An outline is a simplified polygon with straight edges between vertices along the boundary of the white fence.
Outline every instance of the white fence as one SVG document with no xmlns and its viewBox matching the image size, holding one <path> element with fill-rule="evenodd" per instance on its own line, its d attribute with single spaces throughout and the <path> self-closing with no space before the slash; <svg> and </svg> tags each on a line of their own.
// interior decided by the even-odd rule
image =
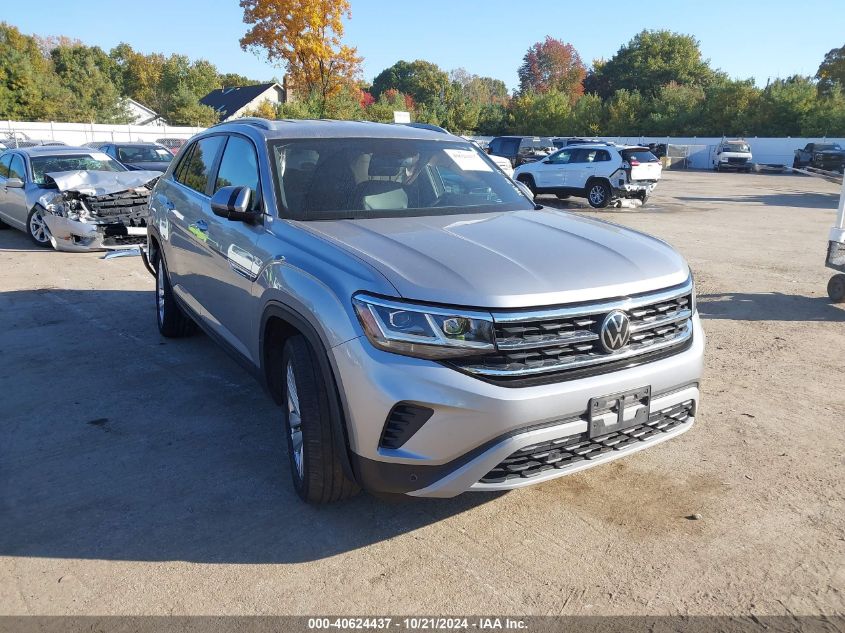
<svg viewBox="0 0 845 633">
<path fill-rule="evenodd" d="M 181 138 L 186 139 L 205 128 L 195 127 L 147 126 L 70 123 L 34 122 L 0 121 L 0 139 L 7 138 L 28 139 L 46 141 L 59 141 L 69 145 L 80 145 L 94 141 L 111 141 L 120 142 L 153 141 L 160 138 Z"/>
</svg>

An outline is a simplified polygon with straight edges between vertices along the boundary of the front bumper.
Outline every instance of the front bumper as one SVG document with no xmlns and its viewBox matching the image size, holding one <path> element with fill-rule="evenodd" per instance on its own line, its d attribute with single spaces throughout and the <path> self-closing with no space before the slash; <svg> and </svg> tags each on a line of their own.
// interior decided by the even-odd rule
<svg viewBox="0 0 845 633">
<path fill-rule="evenodd" d="M 119 222 L 108 224 L 93 224 L 70 219 L 62 216 L 45 213 L 43 217 L 51 236 L 51 243 L 56 250 L 74 252 L 84 252 L 108 250 L 118 250 L 132 248 L 146 243 L 147 227 L 128 227 Z"/>
<path fill-rule="evenodd" d="M 354 339 L 332 349 L 344 400 L 353 467 L 362 486 L 368 490 L 434 497 L 451 497 L 468 490 L 501 490 L 518 488 L 569 474 L 635 452 L 679 435 L 690 428 L 694 420 L 621 451 L 615 451 L 562 470 L 551 469 L 528 479 L 509 480 L 502 483 L 479 483 L 483 478 L 512 453 L 541 442 L 584 434 L 587 429 L 586 412 L 590 398 L 651 386 L 653 412 L 690 400 L 695 411 L 699 397 L 698 385 L 703 365 L 704 335 L 697 314 L 693 320 L 693 338 L 690 347 L 668 358 L 601 375 L 529 387 L 509 387 L 488 383 L 435 362 L 399 356 L 375 349 L 365 338 Z M 384 425 L 393 406 L 405 401 L 434 410 L 432 417 L 397 450 L 378 446 Z"/>
</svg>

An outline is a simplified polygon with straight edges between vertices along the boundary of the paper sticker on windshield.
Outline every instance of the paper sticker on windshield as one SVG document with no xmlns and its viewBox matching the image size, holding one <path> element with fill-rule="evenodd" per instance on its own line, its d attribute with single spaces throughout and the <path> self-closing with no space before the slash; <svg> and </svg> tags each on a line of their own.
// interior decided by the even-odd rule
<svg viewBox="0 0 845 633">
<path fill-rule="evenodd" d="M 476 151 L 472 150 L 450 149 L 444 149 L 445 153 L 456 163 L 461 170 L 466 171 L 485 171 L 489 172 L 493 170 Z"/>
</svg>

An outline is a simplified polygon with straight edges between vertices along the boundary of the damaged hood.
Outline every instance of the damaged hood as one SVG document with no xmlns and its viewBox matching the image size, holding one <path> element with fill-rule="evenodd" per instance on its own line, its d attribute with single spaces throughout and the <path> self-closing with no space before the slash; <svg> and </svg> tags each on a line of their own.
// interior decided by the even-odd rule
<svg viewBox="0 0 845 633">
<path fill-rule="evenodd" d="M 155 171 L 134 171 L 118 172 L 77 170 L 79 171 L 53 172 L 47 174 L 56 184 L 60 192 L 74 191 L 84 195 L 100 196 L 143 187 L 161 176 L 161 172 Z"/>
<path fill-rule="evenodd" d="M 623 227 L 560 211 L 545 210 L 465 215 L 302 222 L 296 224 L 353 253 L 380 271 L 404 298 L 457 305 L 504 308 L 560 304 L 618 297 L 665 288 L 685 282 L 690 274 L 688 265 L 676 251 L 660 240 Z"/>
</svg>

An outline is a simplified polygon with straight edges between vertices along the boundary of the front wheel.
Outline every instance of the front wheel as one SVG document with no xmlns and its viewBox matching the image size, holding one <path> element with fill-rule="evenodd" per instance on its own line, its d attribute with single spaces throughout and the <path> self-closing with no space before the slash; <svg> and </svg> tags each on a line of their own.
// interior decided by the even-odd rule
<svg viewBox="0 0 845 633">
<path fill-rule="evenodd" d="M 528 175 L 520 175 L 517 180 L 527 186 L 531 193 L 536 196 L 536 185 L 534 180 L 532 176 Z"/>
<path fill-rule="evenodd" d="M 596 208 L 603 208 L 607 207 L 611 199 L 611 191 L 609 185 L 605 182 L 597 181 L 588 185 L 587 196 L 588 201 L 591 207 Z"/>
<path fill-rule="evenodd" d="M 832 302 L 837 303 L 845 303 L 845 274 L 835 274 L 829 281 L 827 287 L 828 294 Z"/>
<path fill-rule="evenodd" d="M 283 390 L 283 417 L 287 440 L 289 461 L 295 490 L 301 499 L 309 503 L 318 504 L 341 500 L 355 495 L 359 490 L 356 484 L 345 476 L 338 448 L 346 441 L 335 437 L 336 429 L 332 422 L 328 389 L 313 349 L 303 336 L 297 334 L 286 341 L 282 352 Z"/>
<path fill-rule="evenodd" d="M 49 247 L 51 244 L 51 236 L 43 216 L 45 212 L 43 208 L 36 205 L 28 214 L 26 223 L 27 233 L 32 241 L 37 245 L 41 247 Z"/>
<path fill-rule="evenodd" d="M 169 338 L 180 338 L 190 335 L 194 329 L 194 323 L 185 313 L 176 301 L 169 278 L 163 256 L 159 253 L 156 265 L 156 311 L 158 328 L 162 336 Z"/>
</svg>

